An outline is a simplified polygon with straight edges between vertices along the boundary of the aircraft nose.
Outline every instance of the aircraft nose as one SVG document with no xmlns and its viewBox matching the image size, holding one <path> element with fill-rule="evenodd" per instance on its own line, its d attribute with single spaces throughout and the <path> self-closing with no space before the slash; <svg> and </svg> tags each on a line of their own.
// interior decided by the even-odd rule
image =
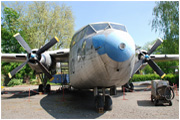
<svg viewBox="0 0 180 120">
<path fill-rule="evenodd" d="M 130 35 L 128 33 L 120 31 L 114 31 L 107 35 L 98 35 L 93 37 L 93 44 L 98 53 L 98 54 L 103 55 L 101 54 L 106 54 L 113 60 L 119 62 L 123 62 L 127 60 L 134 54 L 135 54 L 135 46 L 134 41 Z"/>
</svg>

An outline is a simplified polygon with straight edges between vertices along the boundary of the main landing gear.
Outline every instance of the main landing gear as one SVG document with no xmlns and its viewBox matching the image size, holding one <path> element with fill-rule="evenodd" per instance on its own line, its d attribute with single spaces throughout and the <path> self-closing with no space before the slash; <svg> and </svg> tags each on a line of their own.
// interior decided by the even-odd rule
<svg viewBox="0 0 180 120">
<path fill-rule="evenodd" d="M 134 86 L 132 82 L 131 83 L 129 82 L 127 83 L 126 84 L 122 86 L 122 92 L 133 92 L 134 88 Z"/>
<path fill-rule="evenodd" d="M 47 93 L 50 93 L 51 92 L 51 88 L 50 84 L 47 84 L 47 79 L 48 79 L 46 75 L 40 74 L 42 75 L 39 75 L 40 78 L 43 83 L 44 84 L 40 84 L 38 89 L 38 93 L 39 92 L 45 93 L 43 92 Z"/>
<path fill-rule="evenodd" d="M 116 93 L 116 87 L 111 87 L 110 90 L 110 95 L 107 95 L 105 92 L 105 88 L 101 88 L 101 93 L 100 91 L 97 87 L 95 88 L 94 89 L 95 102 L 95 106 L 96 110 L 100 113 L 103 113 L 105 109 L 106 110 L 109 110 L 107 111 L 112 110 L 112 100 L 110 96 L 111 95 L 115 95 Z"/>
<path fill-rule="evenodd" d="M 43 84 L 40 84 L 38 90 L 38 92 L 43 92 L 41 93 L 45 92 L 46 93 L 50 93 L 51 89 L 50 83 L 49 85 L 48 83 L 45 87 Z"/>
</svg>

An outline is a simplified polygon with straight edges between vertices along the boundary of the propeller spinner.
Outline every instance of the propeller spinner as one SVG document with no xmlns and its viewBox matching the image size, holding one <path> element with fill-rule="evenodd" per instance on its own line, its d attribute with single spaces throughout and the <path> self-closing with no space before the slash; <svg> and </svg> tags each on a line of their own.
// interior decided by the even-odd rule
<svg viewBox="0 0 180 120">
<path fill-rule="evenodd" d="M 54 79 L 54 78 L 47 69 L 40 61 L 39 59 L 42 53 L 49 49 L 50 48 L 58 42 L 59 42 L 59 39 L 56 37 L 52 38 L 49 42 L 40 48 L 36 53 L 32 53 L 32 51 L 28 44 L 25 41 L 19 33 L 15 34 L 14 36 L 22 47 L 27 51 L 28 55 L 27 61 L 26 61 L 16 68 L 9 73 L 8 74 L 8 75 L 10 79 L 18 72 L 29 62 L 31 61 L 32 63 L 32 61 L 38 63 L 38 65 L 45 74 L 50 80 L 50 81 Z"/>
</svg>

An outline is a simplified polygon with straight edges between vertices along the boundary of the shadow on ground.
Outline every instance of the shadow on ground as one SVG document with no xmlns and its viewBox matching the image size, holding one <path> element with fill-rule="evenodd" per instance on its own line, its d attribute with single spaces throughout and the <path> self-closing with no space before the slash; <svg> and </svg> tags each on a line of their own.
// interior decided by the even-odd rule
<svg viewBox="0 0 180 120">
<path fill-rule="evenodd" d="M 138 100 L 137 102 L 138 106 L 148 107 L 153 106 L 154 107 L 153 101 L 152 103 L 150 100 Z"/>
<path fill-rule="evenodd" d="M 157 107 L 157 106 L 153 105 L 155 104 L 149 100 L 138 100 L 137 102 L 138 106 L 149 107 Z M 162 102 L 158 104 L 158 108 L 159 107 L 165 107 L 169 106 L 169 103 L 164 103 Z"/>
<path fill-rule="evenodd" d="M 45 110 L 52 116 L 57 119 L 90 119 L 97 118 L 103 114 L 104 113 L 97 113 L 97 112 L 96 110 L 95 112 L 93 91 L 73 91 L 69 92 L 65 92 L 64 99 L 63 98 L 63 93 L 54 93 L 46 96 L 42 99 L 41 99 L 40 103 L 44 110 Z"/>
<path fill-rule="evenodd" d="M 1 96 L 3 96 L 5 94 L 9 94 L 13 96 L 7 97 L 2 97 L 4 98 L 1 97 L 1 99 L 7 99 L 20 98 L 25 98 L 30 96 L 30 97 L 35 95 L 39 93 L 33 91 L 38 91 L 36 90 L 31 91 L 33 90 L 29 91 L 31 92 L 27 91 L 3 91 L 1 92 Z"/>
</svg>

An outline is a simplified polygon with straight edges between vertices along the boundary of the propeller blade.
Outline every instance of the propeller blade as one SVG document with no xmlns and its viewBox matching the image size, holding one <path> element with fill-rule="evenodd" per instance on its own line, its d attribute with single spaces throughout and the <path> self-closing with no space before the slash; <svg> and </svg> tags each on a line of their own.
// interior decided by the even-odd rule
<svg viewBox="0 0 180 120">
<path fill-rule="evenodd" d="M 162 78 L 164 78 L 166 74 L 165 74 L 155 62 L 150 59 L 148 62 L 148 63 L 157 74 Z"/>
<path fill-rule="evenodd" d="M 30 54 L 31 52 L 31 48 L 29 46 L 22 37 L 19 33 L 15 34 L 14 36 L 19 43 L 27 52 L 28 53 Z"/>
<path fill-rule="evenodd" d="M 140 60 L 137 62 L 136 63 L 134 67 L 133 72 L 131 76 L 132 77 L 140 68 L 144 62 L 144 60 Z"/>
<path fill-rule="evenodd" d="M 39 49 L 36 54 L 40 55 L 42 53 L 50 48 L 55 44 L 60 41 L 59 40 L 57 37 L 55 37 L 51 39 L 50 42 L 49 42 Z"/>
<path fill-rule="evenodd" d="M 10 79 L 18 72 L 27 64 L 28 60 L 19 66 L 15 68 L 15 69 L 8 73 L 8 75 Z"/>
<path fill-rule="evenodd" d="M 164 41 L 160 38 L 158 38 L 158 40 L 156 42 L 148 52 L 148 56 L 149 55 L 156 50 L 156 48 Z"/>
<path fill-rule="evenodd" d="M 51 82 L 54 78 L 49 72 L 45 66 L 38 60 L 35 61 L 37 61 L 39 66 L 40 66 L 41 69 L 50 80 Z"/>
</svg>

